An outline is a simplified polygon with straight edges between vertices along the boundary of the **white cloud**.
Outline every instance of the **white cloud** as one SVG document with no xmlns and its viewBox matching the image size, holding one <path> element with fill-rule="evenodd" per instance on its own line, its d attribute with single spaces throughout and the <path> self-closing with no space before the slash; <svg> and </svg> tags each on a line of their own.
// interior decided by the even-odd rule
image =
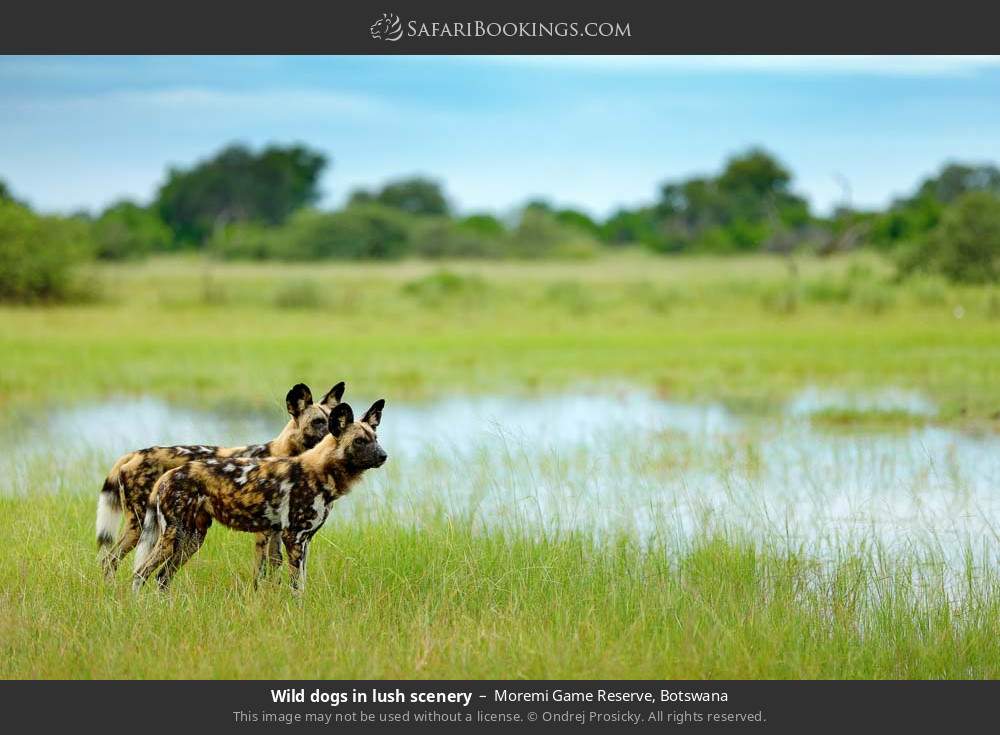
<svg viewBox="0 0 1000 735">
<path fill-rule="evenodd" d="M 919 55 L 893 56 L 871 55 L 720 55 L 694 56 L 581 55 L 573 56 L 526 56 L 477 57 L 478 61 L 515 66 L 541 66 L 589 71 L 639 71 L 757 73 L 812 74 L 862 74 L 896 76 L 949 76 L 971 74 L 982 70 L 1000 67 L 1000 55 L 961 55 L 941 56 Z"/>
<path fill-rule="evenodd" d="M 117 113 L 127 111 L 163 114 L 249 114 L 270 117 L 285 117 L 297 115 L 338 115 L 359 118 L 373 117 L 388 114 L 387 105 L 377 97 L 338 91 L 303 89 L 261 89 L 249 91 L 225 90 L 216 88 L 187 86 L 140 90 L 132 89 L 81 95 L 25 98 L 7 101 L 8 106 L 23 114 L 94 111 L 104 113 L 111 110 Z"/>
</svg>

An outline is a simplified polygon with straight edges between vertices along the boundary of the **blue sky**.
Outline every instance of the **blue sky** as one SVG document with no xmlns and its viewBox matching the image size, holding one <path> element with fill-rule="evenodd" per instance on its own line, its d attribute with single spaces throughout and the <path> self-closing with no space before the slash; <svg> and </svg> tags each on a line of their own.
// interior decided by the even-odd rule
<svg viewBox="0 0 1000 735">
<path fill-rule="evenodd" d="M 386 57 L 0 57 L 0 175 L 19 195 L 46 212 L 101 208 L 121 196 L 148 202 L 169 165 L 188 165 L 234 140 L 253 144 L 302 142 L 326 152 L 334 162 L 323 181 L 324 205 L 338 205 L 351 189 L 418 172 L 441 180 L 459 209 L 505 211 L 536 195 L 603 215 L 617 207 L 651 201 L 663 180 L 716 171 L 729 154 L 760 144 L 778 155 L 795 173 L 795 187 L 823 211 L 842 199 L 846 180 L 855 206 L 876 206 L 906 192 L 946 160 L 997 161 L 1000 157 L 1000 57 Z"/>
</svg>

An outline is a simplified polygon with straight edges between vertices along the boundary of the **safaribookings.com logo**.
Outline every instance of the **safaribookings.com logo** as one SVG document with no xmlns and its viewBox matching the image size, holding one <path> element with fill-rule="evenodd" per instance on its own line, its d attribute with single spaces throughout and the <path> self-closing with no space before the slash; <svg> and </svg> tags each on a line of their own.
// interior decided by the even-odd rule
<svg viewBox="0 0 1000 735">
<path fill-rule="evenodd" d="M 392 13 L 383 13 L 380 19 L 370 26 L 371 37 L 376 40 L 393 41 L 399 40 L 403 34 L 403 28 L 399 16 Z"/>
<path fill-rule="evenodd" d="M 481 38 L 486 37 L 560 38 L 575 37 L 610 38 L 631 37 L 630 23 L 621 21 L 569 21 L 487 22 L 482 20 L 441 22 L 436 21 L 428 22 L 410 20 L 404 25 L 397 14 L 385 13 L 369 27 L 372 39 L 393 42 L 405 36 L 409 38 L 429 37 Z"/>
</svg>

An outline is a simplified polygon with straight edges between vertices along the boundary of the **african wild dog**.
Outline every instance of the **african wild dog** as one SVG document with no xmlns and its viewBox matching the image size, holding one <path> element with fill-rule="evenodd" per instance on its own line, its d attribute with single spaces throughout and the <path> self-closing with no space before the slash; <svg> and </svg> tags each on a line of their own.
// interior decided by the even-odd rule
<svg viewBox="0 0 1000 735">
<path fill-rule="evenodd" d="M 310 389 L 303 384 L 297 384 L 286 394 L 286 405 L 291 418 L 278 437 L 266 443 L 232 448 L 199 445 L 162 447 L 156 446 L 126 454 L 115 463 L 99 494 L 96 527 L 102 565 L 107 575 L 112 577 L 121 559 L 138 544 L 150 494 L 157 479 L 169 470 L 192 460 L 217 459 L 244 457 L 295 456 L 316 445 L 328 434 L 328 414 L 341 401 L 346 385 L 340 381 L 315 405 Z M 256 540 L 257 578 L 266 574 L 269 566 L 279 566 L 281 561 L 280 540 L 261 533 Z M 117 541 L 111 546 L 112 540 L 125 508 L 125 522 Z"/>
<path fill-rule="evenodd" d="M 161 589 L 166 587 L 176 572 L 200 547 L 213 520 L 236 530 L 259 533 L 279 533 L 286 550 L 293 591 L 299 593 L 304 588 L 307 552 L 311 538 L 326 520 L 333 502 L 348 492 L 365 470 L 381 466 L 388 456 L 378 443 L 376 434 L 385 400 L 377 400 L 357 423 L 349 404 L 340 404 L 329 413 L 329 434 L 318 445 L 294 458 L 236 459 L 211 459 L 195 461 L 169 471 L 157 481 L 145 516 L 140 545 L 135 558 L 133 589 L 138 591 L 150 575 L 162 566 L 157 577 Z"/>
</svg>

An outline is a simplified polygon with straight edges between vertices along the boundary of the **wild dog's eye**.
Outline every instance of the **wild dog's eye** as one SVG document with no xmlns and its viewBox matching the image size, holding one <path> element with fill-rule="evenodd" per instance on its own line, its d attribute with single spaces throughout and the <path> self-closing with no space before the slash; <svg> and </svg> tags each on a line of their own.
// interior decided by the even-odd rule
<svg viewBox="0 0 1000 735">
<path fill-rule="evenodd" d="M 326 419 L 321 418 L 317 418 L 312 421 L 312 425 L 317 427 L 320 426 L 325 425 L 328 423 Z"/>
<path fill-rule="evenodd" d="M 368 441 L 363 437 L 358 437 L 354 439 L 353 443 L 358 446 L 365 444 Z"/>
</svg>

